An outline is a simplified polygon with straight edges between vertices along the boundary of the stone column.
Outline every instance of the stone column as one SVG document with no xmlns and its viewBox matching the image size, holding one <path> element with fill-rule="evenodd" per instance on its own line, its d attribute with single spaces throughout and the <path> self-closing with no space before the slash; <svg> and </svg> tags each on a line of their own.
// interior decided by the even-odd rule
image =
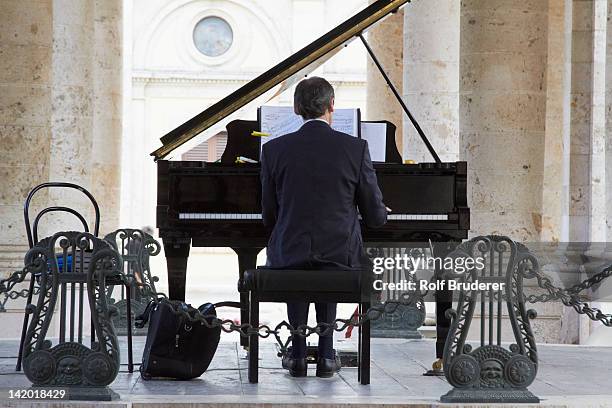
<svg viewBox="0 0 612 408">
<path fill-rule="evenodd" d="M 606 49 L 605 64 L 605 124 L 606 128 L 605 155 L 605 174 L 606 214 L 605 225 L 606 241 L 612 240 L 612 0 L 607 0 L 607 24 L 605 36 L 605 45 Z M 590 338 L 587 343 L 590 345 L 609 345 L 612 341 L 612 333 L 603 325 L 596 323 L 591 323 L 589 330 Z M 611 293 L 612 289 L 612 282 L 603 281 L 598 290 L 601 293 Z M 596 305 L 606 313 L 612 313 L 612 302 L 606 302 Z M 601 19 L 597 22 L 603 23 Z"/>
<path fill-rule="evenodd" d="M 606 130 L 606 179 L 607 207 L 607 240 L 612 239 L 612 0 L 608 0 L 607 10 L 608 14 L 607 20 L 606 51 L 606 93 L 605 100 Z"/>
<path fill-rule="evenodd" d="M 607 242 L 607 210 L 610 193 L 606 189 L 606 156 L 606 78 L 606 40 L 607 18 L 607 0 L 573 1 L 573 30 L 572 35 L 573 45 L 571 94 L 572 98 L 571 121 L 570 186 L 570 241 L 599 242 Z M 585 316 L 580 317 L 579 343 L 585 342 L 597 325 Z M 601 308 L 601 304 L 594 303 L 593 306 Z"/>
<path fill-rule="evenodd" d="M 47 181 L 70 181 L 88 188 L 98 200 L 102 216 L 101 235 L 118 227 L 119 151 L 121 132 L 121 0 L 34 0 L 26 2 L 15 0 L 3 0 L 0 4 L 0 129 L 2 160 L 0 164 L 0 239 L 0 272 L 2 276 L 23 266 L 23 257 L 28 247 L 23 219 L 23 205 L 26 195 L 34 186 Z M 88 216 L 93 214 L 92 206 L 77 193 L 53 190 L 37 195 L 32 208 L 35 215 L 41 208 L 53 205 L 71 206 Z M 82 228 L 73 216 L 51 213 L 42 220 L 39 238 L 60 230 Z M 16 311 L 12 319 L 5 318 L 7 326 L 16 330 L 5 330 L 0 336 L 16 337 L 23 310 L 22 302 L 10 302 L 7 309 Z"/>
<path fill-rule="evenodd" d="M 54 31 L 52 141 L 49 179 L 55 181 L 70 181 L 85 187 L 95 196 L 101 211 L 101 235 L 117 228 L 119 220 L 121 117 L 122 62 L 121 57 L 121 0 L 87 0 L 76 2 L 65 0 L 54 0 Z M 53 201 L 61 201 L 93 217 L 92 206 L 80 196 L 72 191 L 60 191 L 51 192 Z M 58 225 L 49 225 L 50 230 L 57 230 Z"/>
<path fill-rule="evenodd" d="M 52 0 L 31 1 L 26 4 L 19 0 L 0 1 L 0 219 L 0 279 L 6 278 L 10 273 L 23 268 L 23 259 L 28 247 L 23 218 L 23 205 L 27 194 L 32 187 L 48 180 L 51 131 L 51 107 L 52 79 L 51 64 L 53 49 L 52 36 L 53 32 L 52 9 Z M 2 321 L 2 331 L 0 337 L 17 337 L 22 323 L 25 298 L 9 300 L 5 306 L 7 313 L 0 314 Z M 47 194 L 42 194 L 32 203 L 35 210 L 48 205 Z M 26 288 L 26 283 L 14 289 L 19 290 Z"/>
<path fill-rule="evenodd" d="M 404 9 L 388 17 L 369 30 L 366 39 L 397 90 L 401 95 L 403 87 L 403 43 Z M 403 110 L 377 68 L 368 55 L 367 74 L 367 116 L 364 120 L 387 120 L 397 125 L 396 136 L 396 144 L 401 155 L 403 151 Z"/>
<path fill-rule="evenodd" d="M 460 2 L 453 0 L 433 0 L 425 2 L 414 2 L 405 7 L 404 69 L 404 97 L 411 111 L 423 129 L 442 161 L 457 161 L 459 157 L 459 64 L 460 34 Z M 405 118 L 405 158 L 421 162 L 432 162 L 433 158 L 410 122 Z"/>
<path fill-rule="evenodd" d="M 606 0 L 573 1 L 573 25 L 572 40 L 573 44 L 571 94 L 572 101 L 571 118 L 570 185 L 570 214 L 569 237 L 570 241 L 605 241 L 604 231 L 605 207 L 605 107 L 605 48 Z"/>
<path fill-rule="evenodd" d="M 537 240 L 540 232 L 540 218 L 543 163 L 546 96 L 547 16 L 548 2 L 537 0 L 527 0 L 519 2 L 493 2 L 489 0 L 464 0 L 461 7 L 460 115 L 461 145 L 461 158 L 468 161 L 469 196 L 471 211 L 471 234 L 502 234 L 523 242 Z"/>
<path fill-rule="evenodd" d="M 550 0 L 548 10 L 548 48 L 546 82 L 546 118 L 543 165 L 542 202 L 540 240 L 544 242 L 559 241 L 564 243 L 568 240 L 570 165 L 570 114 L 571 108 L 570 99 L 572 40 L 573 0 Z M 562 343 L 574 344 L 578 342 L 580 319 L 573 309 L 565 307 L 560 302 L 552 302 L 544 310 L 546 318 L 558 316 L 560 322 L 558 330 L 551 330 L 545 338 Z M 531 283 L 530 291 L 544 292 Z M 553 275 L 560 272 L 557 270 L 551 270 Z M 569 269 L 560 273 L 569 273 Z"/>
<path fill-rule="evenodd" d="M 7 0 L 0 2 L 0 105 L 0 188 L 0 278 L 21 267 L 27 243 L 23 220 L 23 203 L 30 188 L 47 180 L 49 172 L 49 157 L 51 130 L 50 125 L 52 82 L 51 64 L 53 48 L 52 0 L 31 1 L 26 4 L 19 0 Z M 47 204 L 46 195 L 42 195 L 35 204 L 39 206 Z"/>
<path fill-rule="evenodd" d="M 119 227 L 121 168 L 122 114 L 122 84 L 123 80 L 122 53 L 123 44 L 122 37 L 122 0 L 95 0 L 93 25 L 94 33 L 92 47 L 94 51 L 93 56 L 92 72 L 94 97 L 93 101 L 92 156 L 91 162 L 92 180 L 92 194 L 98 198 L 100 206 L 105 210 L 102 216 L 101 232 L 107 233 Z"/>
<path fill-rule="evenodd" d="M 567 241 L 568 236 L 567 225 L 569 205 L 568 191 L 569 187 L 569 165 L 570 93 L 569 84 L 571 80 L 571 62 L 572 0 L 550 0 L 548 10 L 548 49 L 546 79 L 546 117 L 543 164 L 542 203 L 542 209 L 539 223 L 541 229 L 539 238 L 543 241 Z"/>
<path fill-rule="evenodd" d="M 54 0 L 53 31 L 54 50 L 52 65 L 53 75 L 52 110 L 52 138 L 50 156 L 50 168 L 49 181 L 66 181 L 81 185 L 91 191 L 91 131 L 93 124 L 93 113 L 92 104 L 94 98 L 92 84 L 93 26 L 93 0 L 86 0 L 75 2 L 68 0 Z M 78 191 L 60 189 L 51 189 L 49 201 L 76 209 L 85 215 L 92 229 L 93 208 Z M 46 236 L 56 231 L 63 230 L 62 226 L 66 226 L 70 229 L 80 229 L 78 222 L 69 215 L 59 215 L 54 217 L 49 217 L 49 221 L 42 224 L 43 232 L 42 236 Z"/>
</svg>

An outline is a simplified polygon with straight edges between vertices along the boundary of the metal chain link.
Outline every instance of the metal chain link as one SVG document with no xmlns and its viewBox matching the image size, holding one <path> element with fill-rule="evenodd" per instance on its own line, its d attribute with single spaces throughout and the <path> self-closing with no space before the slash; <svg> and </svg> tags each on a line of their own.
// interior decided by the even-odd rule
<svg viewBox="0 0 612 408">
<path fill-rule="evenodd" d="M 315 326 L 301 325 L 295 328 L 285 321 L 281 322 L 273 328 L 267 325 L 261 325 L 254 327 L 249 323 L 236 324 L 232 319 L 222 319 L 212 314 L 204 315 L 196 309 L 179 301 L 170 300 L 165 295 L 157 293 L 158 297 L 153 300 L 156 305 L 165 304 L 169 305 L 176 314 L 184 318 L 189 324 L 200 323 L 209 328 L 220 327 L 225 333 L 238 332 L 241 337 L 246 337 L 255 334 L 262 338 L 274 336 L 281 345 L 280 336 L 283 329 L 287 330 L 291 336 L 307 337 L 313 334 L 325 336 L 334 331 L 343 331 L 350 326 L 361 326 L 367 321 L 378 320 L 383 314 L 394 313 L 400 305 L 411 305 L 414 301 L 413 296 L 407 293 L 402 295 L 400 300 L 388 300 L 384 302 L 370 307 L 367 311 L 356 314 L 347 319 L 337 318 L 331 323 L 319 323 Z"/>
<path fill-rule="evenodd" d="M 0 312 L 6 312 L 5 306 L 8 300 L 15 300 L 19 298 L 27 298 L 30 292 L 29 289 L 25 288 L 21 290 L 12 290 L 16 285 L 24 281 L 29 271 L 29 267 L 24 267 L 22 270 L 16 271 L 12 273 L 9 277 L 0 281 L 0 293 L 5 297 L 0 303 Z M 39 288 L 35 288 L 34 295 L 38 293 Z"/>
<path fill-rule="evenodd" d="M 598 321 L 608 327 L 612 327 L 612 314 L 605 314 L 599 309 L 591 306 L 587 303 L 582 301 L 579 296 L 580 292 L 593 286 L 601 282 L 608 277 L 612 275 L 612 265 L 591 278 L 587 279 L 582 282 L 567 289 L 559 288 L 553 285 L 551 278 L 539 271 L 534 271 L 538 286 L 548 291 L 548 294 L 536 295 L 531 295 L 526 298 L 531 303 L 544 302 L 552 300 L 560 300 L 565 306 L 572 307 L 577 313 L 587 315 L 591 320 Z"/>
<path fill-rule="evenodd" d="M 587 279 L 582 282 L 571 287 L 566 289 L 561 289 L 561 291 L 570 295 L 576 295 L 583 291 L 592 287 L 600 283 L 607 278 L 612 275 L 612 265 L 590 278 Z M 532 303 L 541 302 L 545 302 L 551 300 L 555 300 L 559 299 L 557 293 L 548 293 L 550 294 L 535 295 L 531 295 L 529 301 Z"/>
</svg>

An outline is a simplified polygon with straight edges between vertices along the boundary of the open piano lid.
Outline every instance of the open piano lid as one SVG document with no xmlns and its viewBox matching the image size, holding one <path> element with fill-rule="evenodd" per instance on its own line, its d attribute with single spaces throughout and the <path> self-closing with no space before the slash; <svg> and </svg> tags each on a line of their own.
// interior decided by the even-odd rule
<svg viewBox="0 0 612 408">
<path fill-rule="evenodd" d="M 280 84 L 280 89 L 274 94 L 277 95 L 289 88 L 296 82 L 337 53 L 342 47 L 375 23 L 409 2 L 411 0 L 377 0 L 366 8 L 302 49 L 240 88 L 231 94 L 168 133 L 161 138 L 162 146 L 151 154 L 155 160 L 163 159 L 174 150 L 263 94 Z"/>
</svg>

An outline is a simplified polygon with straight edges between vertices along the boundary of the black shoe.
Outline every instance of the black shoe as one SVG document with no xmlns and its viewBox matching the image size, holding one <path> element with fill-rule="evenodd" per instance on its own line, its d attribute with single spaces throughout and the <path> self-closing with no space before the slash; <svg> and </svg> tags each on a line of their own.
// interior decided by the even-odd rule
<svg viewBox="0 0 612 408">
<path fill-rule="evenodd" d="M 328 378 L 333 376 L 335 372 L 340 371 L 340 364 L 335 358 L 333 359 L 320 358 L 317 363 L 316 376 L 323 378 Z"/>
<path fill-rule="evenodd" d="M 303 377 L 307 376 L 307 367 L 306 358 L 300 358 L 296 359 L 292 358 L 288 358 L 283 360 L 283 368 L 289 369 L 289 372 L 292 377 Z"/>
<path fill-rule="evenodd" d="M 289 365 L 289 360 L 291 360 L 292 350 L 292 346 L 289 346 L 284 354 L 282 354 L 282 368 L 288 370 L 289 368 L 288 363 Z M 279 356 L 281 355 L 280 353 Z"/>
</svg>

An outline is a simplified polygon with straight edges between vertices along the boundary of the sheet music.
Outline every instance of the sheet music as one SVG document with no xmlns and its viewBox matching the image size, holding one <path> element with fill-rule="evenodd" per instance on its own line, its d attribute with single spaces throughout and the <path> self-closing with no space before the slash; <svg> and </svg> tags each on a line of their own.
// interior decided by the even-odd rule
<svg viewBox="0 0 612 408">
<path fill-rule="evenodd" d="M 367 141 L 371 158 L 372 161 L 381 162 L 385 162 L 386 156 L 386 139 L 387 123 L 369 123 L 361 122 L 361 138 Z"/>
<path fill-rule="evenodd" d="M 261 106 L 260 110 L 261 120 L 261 132 L 270 135 L 262 138 L 262 146 L 271 140 L 289 133 L 295 132 L 302 126 L 304 122 L 302 118 L 294 113 L 294 108 L 289 106 Z M 332 119 L 332 128 L 338 131 L 346 133 L 355 137 L 358 136 L 358 123 L 359 115 L 357 109 L 336 109 L 333 114 Z"/>
<path fill-rule="evenodd" d="M 333 129 L 350 135 L 356 137 L 358 136 L 358 109 L 336 109 L 333 113 L 332 118 L 332 122 L 331 126 Z"/>
<path fill-rule="evenodd" d="M 302 118 L 294 113 L 293 107 L 283 106 L 261 106 L 260 110 L 261 120 L 261 132 L 269 134 L 267 137 L 262 137 L 261 145 L 280 136 L 297 131 L 302 126 L 303 122 Z"/>
</svg>

